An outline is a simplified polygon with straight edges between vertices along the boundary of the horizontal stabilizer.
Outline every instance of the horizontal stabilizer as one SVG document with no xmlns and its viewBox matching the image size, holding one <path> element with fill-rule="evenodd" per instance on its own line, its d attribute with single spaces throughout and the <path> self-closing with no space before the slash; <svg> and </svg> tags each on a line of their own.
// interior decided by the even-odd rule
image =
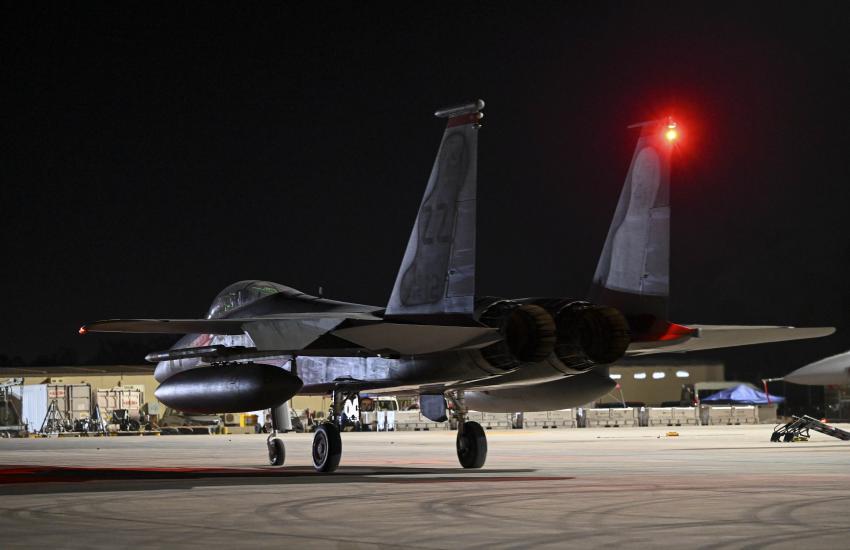
<svg viewBox="0 0 850 550">
<path fill-rule="evenodd" d="M 685 335 L 676 339 L 633 342 L 628 349 L 626 355 L 633 356 L 663 353 L 675 353 L 726 348 L 766 343 L 816 338 L 832 335 L 836 330 L 832 327 L 809 327 L 799 328 L 784 326 L 746 326 L 724 325 L 688 325 L 687 328 L 696 331 L 690 335 Z"/>
</svg>

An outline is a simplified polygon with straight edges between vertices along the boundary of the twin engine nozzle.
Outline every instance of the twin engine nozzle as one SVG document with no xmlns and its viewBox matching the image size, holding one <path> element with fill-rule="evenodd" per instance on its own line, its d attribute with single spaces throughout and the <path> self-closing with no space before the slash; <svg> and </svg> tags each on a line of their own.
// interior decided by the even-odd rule
<svg viewBox="0 0 850 550">
<path fill-rule="evenodd" d="M 623 357 L 631 340 L 628 322 L 617 309 L 576 300 L 540 298 L 516 300 L 496 298 L 482 298 L 476 305 L 476 317 L 479 322 L 498 329 L 505 336 L 502 341 L 482 349 L 481 354 L 492 366 L 507 370 L 514 369 L 521 364 L 544 361 L 552 354 L 566 367 L 573 370 L 586 370 L 594 365 L 612 363 Z"/>
<path fill-rule="evenodd" d="M 631 341 L 631 335 L 628 322 L 621 312 L 614 307 L 597 305 L 582 301 L 569 301 L 561 300 L 549 304 L 547 310 L 552 311 L 555 319 L 558 335 L 554 353 L 557 358 L 568 367 L 576 369 L 586 369 L 596 364 L 609 364 L 615 362 L 623 357 Z"/>
</svg>

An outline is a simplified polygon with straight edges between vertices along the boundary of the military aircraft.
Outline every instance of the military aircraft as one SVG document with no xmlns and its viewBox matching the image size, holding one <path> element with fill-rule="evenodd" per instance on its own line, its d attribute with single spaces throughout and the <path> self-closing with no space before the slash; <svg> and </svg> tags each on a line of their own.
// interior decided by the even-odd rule
<svg viewBox="0 0 850 550">
<path fill-rule="evenodd" d="M 328 420 L 316 429 L 311 452 L 316 471 L 335 471 L 343 454 L 339 427 L 343 406 L 362 392 L 418 395 L 422 414 L 435 421 L 457 421 L 456 451 L 463 468 L 480 468 L 487 459 L 487 439 L 481 425 L 467 419 L 468 409 L 493 412 L 562 409 L 591 401 L 613 389 L 604 367 L 626 356 L 692 351 L 831 335 L 833 328 L 751 327 L 674 324 L 667 317 L 669 277 L 670 164 L 680 129 L 671 118 L 639 124 L 640 136 L 587 298 L 549 297 L 506 298 L 475 295 L 477 145 L 484 104 L 482 100 L 437 110 L 434 116 L 446 119 L 446 127 L 389 300 L 385 307 L 343 302 L 312 296 L 283 285 L 262 281 L 241 281 L 225 288 L 215 299 L 204 319 L 130 319 L 98 321 L 81 327 L 80 332 L 175 333 L 186 335 L 170 350 L 148 354 L 147 359 L 156 363 L 157 398 L 168 406 L 188 412 L 219 413 L 273 408 L 275 418 L 285 402 L 296 394 L 332 395 Z M 267 443 L 271 465 L 283 465 L 286 449 L 275 428 Z"/>
<path fill-rule="evenodd" d="M 838 386 L 850 384 L 850 351 L 828 357 L 801 367 L 784 376 L 782 380 L 796 384 L 803 385 Z"/>
</svg>

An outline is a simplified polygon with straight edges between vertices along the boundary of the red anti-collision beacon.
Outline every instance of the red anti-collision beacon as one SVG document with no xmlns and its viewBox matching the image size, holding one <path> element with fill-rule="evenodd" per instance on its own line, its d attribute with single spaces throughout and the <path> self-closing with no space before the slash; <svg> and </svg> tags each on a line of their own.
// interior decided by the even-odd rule
<svg viewBox="0 0 850 550">
<path fill-rule="evenodd" d="M 671 143 L 677 140 L 679 136 L 679 133 L 677 127 L 677 122 L 673 121 L 672 117 L 668 117 L 665 131 L 664 132 L 664 136 L 667 141 Z"/>
</svg>

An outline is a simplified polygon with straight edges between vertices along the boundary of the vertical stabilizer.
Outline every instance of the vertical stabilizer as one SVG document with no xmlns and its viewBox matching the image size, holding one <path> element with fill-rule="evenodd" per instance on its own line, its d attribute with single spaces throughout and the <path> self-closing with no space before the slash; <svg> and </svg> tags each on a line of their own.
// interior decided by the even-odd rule
<svg viewBox="0 0 850 550">
<path fill-rule="evenodd" d="M 454 316 L 468 317 L 473 314 L 475 267 L 475 228 L 477 181 L 477 133 L 483 113 L 484 102 L 479 100 L 468 104 L 438 110 L 434 116 L 448 119 L 444 134 L 386 311 L 386 316 L 417 318 L 424 316 L 444 318 Z"/>
<path fill-rule="evenodd" d="M 676 124 L 668 119 L 639 124 L 641 132 L 594 277 L 590 297 L 593 302 L 616 307 L 630 319 L 643 318 L 649 323 L 666 320 L 669 294 L 670 206 L 669 181 L 672 149 L 678 136 Z"/>
</svg>

